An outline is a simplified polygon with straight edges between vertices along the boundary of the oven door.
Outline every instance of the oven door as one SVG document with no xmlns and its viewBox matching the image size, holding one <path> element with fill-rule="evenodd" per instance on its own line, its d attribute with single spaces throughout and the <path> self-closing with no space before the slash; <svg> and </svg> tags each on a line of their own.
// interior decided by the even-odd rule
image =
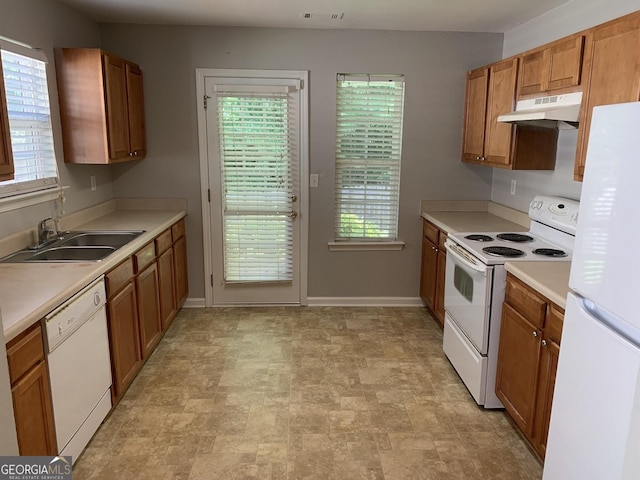
<svg viewBox="0 0 640 480">
<path fill-rule="evenodd" d="M 487 355 L 488 350 L 490 307 L 493 277 L 493 267 L 486 265 L 450 239 L 446 243 L 447 253 L 445 283 L 445 309 L 452 319 L 481 355 Z"/>
</svg>

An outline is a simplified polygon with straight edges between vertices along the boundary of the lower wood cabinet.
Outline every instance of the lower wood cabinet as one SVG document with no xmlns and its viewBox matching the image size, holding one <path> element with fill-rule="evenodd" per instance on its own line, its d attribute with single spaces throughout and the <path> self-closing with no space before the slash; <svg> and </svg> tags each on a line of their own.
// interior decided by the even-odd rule
<svg viewBox="0 0 640 480">
<path fill-rule="evenodd" d="M 420 296 L 427 308 L 431 311 L 441 327 L 444 327 L 444 282 L 446 267 L 446 251 L 444 247 L 444 243 L 447 233 L 441 230 L 429 221 L 423 219 L 422 254 L 420 284 Z"/>
<path fill-rule="evenodd" d="M 118 293 L 112 296 L 110 292 L 107 303 L 110 347 L 112 368 L 112 398 L 114 402 L 121 397 L 136 376 L 142 365 L 142 354 L 140 344 L 138 313 L 135 285 L 133 279 L 133 272 L 131 272 L 131 278 Z M 107 286 L 109 283 L 109 274 L 107 274 Z"/>
<path fill-rule="evenodd" d="M 496 385 L 496 394 L 504 405 L 508 414 L 524 434 L 538 454 L 544 459 L 545 454 L 559 352 L 562 326 L 563 310 L 508 273 L 505 299 L 502 314 Z"/>
<path fill-rule="evenodd" d="M 146 359 L 151 353 L 162 337 L 162 327 L 160 315 L 159 294 L 159 287 L 156 262 L 154 262 L 137 275 L 135 280 L 140 330 L 140 336 L 143 359 Z"/>
<path fill-rule="evenodd" d="M 107 305 L 113 380 L 112 399 L 114 404 L 120 399 L 139 371 L 145 361 L 154 350 L 188 294 L 186 252 L 186 239 L 184 233 L 184 220 L 181 220 L 132 255 L 105 275 L 108 297 Z M 175 242 L 174 232 L 177 236 Z"/>
<path fill-rule="evenodd" d="M 172 228 L 173 241 L 174 269 L 175 295 L 178 308 L 182 306 L 187 298 L 188 294 L 188 282 L 187 259 L 187 249 L 184 220 L 180 220 Z"/>
<path fill-rule="evenodd" d="M 57 455 L 57 449 L 50 386 L 47 366 L 44 354 L 44 346 L 41 325 L 37 323 L 7 344 L 7 354 L 12 393 L 14 413 L 19 451 L 20 455 L 33 456 L 48 456 Z"/>
</svg>

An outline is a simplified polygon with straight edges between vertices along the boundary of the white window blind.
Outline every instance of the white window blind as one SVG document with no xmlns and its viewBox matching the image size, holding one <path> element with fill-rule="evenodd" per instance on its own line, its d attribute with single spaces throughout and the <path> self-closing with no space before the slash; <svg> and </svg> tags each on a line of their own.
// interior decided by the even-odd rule
<svg viewBox="0 0 640 480">
<path fill-rule="evenodd" d="M 4 41 L 1 51 L 3 73 L 15 172 L 14 179 L 0 183 L 0 197 L 58 187 L 58 175 L 53 140 L 46 70 L 46 63 L 38 57 L 42 57 L 42 53 L 34 51 L 32 56 L 8 50 Z"/>
<path fill-rule="evenodd" d="M 404 76 L 358 75 L 338 74 L 337 86 L 336 153 L 336 202 L 335 240 L 364 240 L 395 241 L 397 237 L 404 96 Z"/>
<path fill-rule="evenodd" d="M 296 137 L 291 127 L 297 122 L 291 117 L 294 111 L 288 91 L 289 87 L 252 86 L 249 90 L 246 86 L 220 86 L 217 91 L 219 140 L 221 165 L 223 231 L 224 283 L 267 282 L 285 282 L 293 280 L 293 231 L 292 220 L 289 215 L 292 210 L 292 194 L 294 187 L 294 158 L 297 154 Z"/>
</svg>

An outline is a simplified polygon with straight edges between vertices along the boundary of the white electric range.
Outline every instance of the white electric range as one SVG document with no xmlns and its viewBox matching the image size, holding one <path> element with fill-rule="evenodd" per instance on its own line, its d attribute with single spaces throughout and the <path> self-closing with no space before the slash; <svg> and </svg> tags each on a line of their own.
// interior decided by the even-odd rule
<svg viewBox="0 0 640 480">
<path fill-rule="evenodd" d="M 445 281 L 445 319 L 443 347 L 445 353 L 477 403 L 487 408 L 503 408 L 495 393 L 495 382 L 501 317 L 506 281 L 505 261 L 570 261 L 577 223 L 579 202 L 559 197 L 536 196 L 529 206 L 530 232 L 473 232 L 449 234 L 446 242 L 447 258 Z"/>
</svg>

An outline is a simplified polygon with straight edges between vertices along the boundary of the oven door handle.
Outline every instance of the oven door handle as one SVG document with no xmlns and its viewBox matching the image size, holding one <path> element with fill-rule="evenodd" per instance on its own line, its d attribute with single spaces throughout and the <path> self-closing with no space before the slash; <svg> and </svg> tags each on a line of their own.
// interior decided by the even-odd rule
<svg viewBox="0 0 640 480">
<path fill-rule="evenodd" d="M 450 254 L 458 261 L 468 267 L 476 271 L 486 275 L 486 266 L 483 264 L 479 265 L 472 260 L 473 257 L 462 248 L 460 246 L 449 240 L 444 243 L 449 255 Z"/>
</svg>

